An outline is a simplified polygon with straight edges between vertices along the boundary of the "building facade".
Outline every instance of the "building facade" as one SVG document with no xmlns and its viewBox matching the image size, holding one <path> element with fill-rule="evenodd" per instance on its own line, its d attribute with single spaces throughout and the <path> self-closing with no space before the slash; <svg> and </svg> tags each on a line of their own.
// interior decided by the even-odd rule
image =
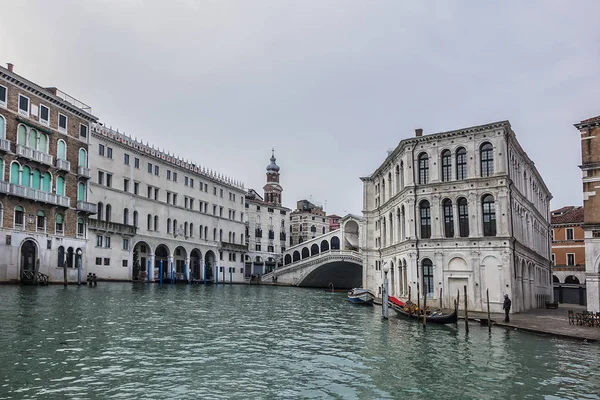
<svg viewBox="0 0 600 400">
<path fill-rule="evenodd" d="M 286 248 L 287 228 L 290 209 L 282 206 L 282 193 L 283 189 L 280 183 L 280 168 L 276 163 L 276 159 L 273 152 L 266 174 L 267 182 L 264 188 L 264 199 L 255 190 L 251 189 L 247 192 L 245 198 L 246 220 L 246 238 L 248 245 L 248 252 L 245 257 L 246 272 L 247 276 L 267 273 L 283 264 L 282 255 Z"/>
<path fill-rule="evenodd" d="M 464 300 L 463 287 L 467 288 L 469 310 L 483 311 L 487 309 L 486 293 L 489 289 L 490 307 L 493 312 L 502 312 L 503 294 L 510 295 L 515 312 L 543 306 L 545 302 L 552 300 L 550 248 L 550 194 L 534 165 L 520 146 L 508 120 L 454 131 L 425 135 L 418 129 L 414 138 L 402 140 L 372 175 L 362 178 L 364 186 L 363 198 L 365 225 L 362 231 L 363 285 L 380 294 L 384 276 L 384 266 L 389 267 L 390 294 L 415 301 L 425 293 L 429 302 L 451 308 L 459 290 Z"/>
<path fill-rule="evenodd" d="M 307 240 L 329 232 L 329 226 L 330 222 L 324 211 L 322 206 L 316 205 L 306 199 L 297 201 L 297 206 L 295 210 L 290 213 L 290 247 L 297 245 Z"/>
<path fill-rule="evenodd" d="M 89 222 L 89 247 L 85 261 L 87 272 L 91 272 L 104 279 L 119 280 L 146 280 L 150 269 L 149 280 L 160 280 L 162 270 L 162 279 L 186 279 L 243 282 L 245 278 L 243 256 L 247 249 L 244 234 L 244 185 L 221 175 L 135 140 L 100 124 L 94 124 L 90 135 L 91 187 L 90 199 L 98 205 L 98 212 Z"/>
<path fill-rule="evenodd" d="M 580 131 L 582 162 L 580 167 L 582 171 L 583 191 L 584 221 L 583 225 L 585 246 L 586 278 L 587 310 L 600 313 L 600 197 L 598 192 L 600 179 L 600 116 L 584 120 L 574 126 Z"/>
<path fill-rule="evenodd" d="M 38 280 L 61 281 L 65 279 L 72 282 L 77 280 L 77 268 L 85 254 L 88 216 L 96 211 L 95 205 L 87 202 L 89 173 L 88 166 L 88 144 L 90 125 L 98 119 L 91 114 L 91 108 L 55 88 L 44 88 L 16 74 L 10 63 L 7 68 L 0 67 L 0 281 L 34 281 Z"/>
</svg>

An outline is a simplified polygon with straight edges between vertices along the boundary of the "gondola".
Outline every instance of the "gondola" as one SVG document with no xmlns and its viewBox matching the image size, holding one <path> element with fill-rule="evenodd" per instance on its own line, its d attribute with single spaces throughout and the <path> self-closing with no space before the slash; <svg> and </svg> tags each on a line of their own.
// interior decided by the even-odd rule
<svg viewBox="0 0 600 400">
<path fill-rule="evenodd" d="M 442 324 L 448 324 L 457 323 L 458 319 L 456 308 L 451 314 L 446 314 L 439 312 L 434 312 L 427 316 L 427 323 Z M 390 304 L 393 310 L 400 316 L 405 317 L 411 319 L 415 319 L 422 320 L 423 315 L 412 314 L 404 310 L 405 309 L 394 304 Z"/>
</svg>

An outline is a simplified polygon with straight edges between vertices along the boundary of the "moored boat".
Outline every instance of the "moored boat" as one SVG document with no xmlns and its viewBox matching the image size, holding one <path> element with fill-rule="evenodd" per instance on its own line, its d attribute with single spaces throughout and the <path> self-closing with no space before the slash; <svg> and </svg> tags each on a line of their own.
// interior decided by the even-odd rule
<svg viewBox="0 0 600 400">
<path fill-rule="evenodd" d="M 458 320 L 457 310 L 455 309 L 452 313 L 448 314 L 441 311 L 434 311 L 426 315 L 427 323 L 442 324 L 447 324 L 456 323 Z M 394 311 L 400 316 L 405 317 L 411 319 L 415 319 L 422 320 L 423 318 L 422 309 L 421 312 L 417 312 L 417 310 L 412 310 L 411 305 L 414 304 L 409 302 L 402 307 L 398 305 L 392 303 L 391 306 Z"/>
<path fill-rule="evenodd" d="M 367 289 L 359 288 L 355 288 L 348 292 L 348 300 L 353 303 L 358 304 L 363 304 L 372 305 L 374 300 L 374 295 Z"/>
</svg>

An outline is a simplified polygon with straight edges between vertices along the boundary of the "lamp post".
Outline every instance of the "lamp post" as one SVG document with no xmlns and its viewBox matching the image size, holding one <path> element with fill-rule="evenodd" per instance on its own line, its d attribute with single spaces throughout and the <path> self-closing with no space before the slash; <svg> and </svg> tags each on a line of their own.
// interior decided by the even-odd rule
<svg viewBox="0 0 600 400">
<path fill-rule="evenodd" d="M 389 266 L 385 262 L 383 267 L 384 277 L 383 294 L 382 305 L 383 317 L 384 319 L 388 319 L 388 278 Z"/>
<path fill-rule="evenodd" d="M 80 285 L 81 283 L 81 279 L 82 255 L 82 251 L 79 247 L 76 252 L 77 256 L 78 256 L 77 259 L 77 284 Z"/>
</svg>

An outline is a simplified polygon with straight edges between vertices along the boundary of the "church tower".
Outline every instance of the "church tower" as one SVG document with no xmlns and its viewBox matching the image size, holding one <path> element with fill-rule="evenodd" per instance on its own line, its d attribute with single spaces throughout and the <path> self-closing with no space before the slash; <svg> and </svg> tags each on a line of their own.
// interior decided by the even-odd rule
<svg viewBox="0 0 600 400">
<path fill-rule="evenodd" d="M 282 201 L 282 192 L 283 190 L 279 182 L 280 172 L 279 174 L 280 167 L 276 163 L 276 159 L 274 155 L 274 149 L 272 149 L 272 156 L 270 159 L 270 163 L 266 169 L 267 184 L 263 187 L 264 191 L 264 201 L 271 204 L 275 205 L 280 206 Z"/>
</svg>

